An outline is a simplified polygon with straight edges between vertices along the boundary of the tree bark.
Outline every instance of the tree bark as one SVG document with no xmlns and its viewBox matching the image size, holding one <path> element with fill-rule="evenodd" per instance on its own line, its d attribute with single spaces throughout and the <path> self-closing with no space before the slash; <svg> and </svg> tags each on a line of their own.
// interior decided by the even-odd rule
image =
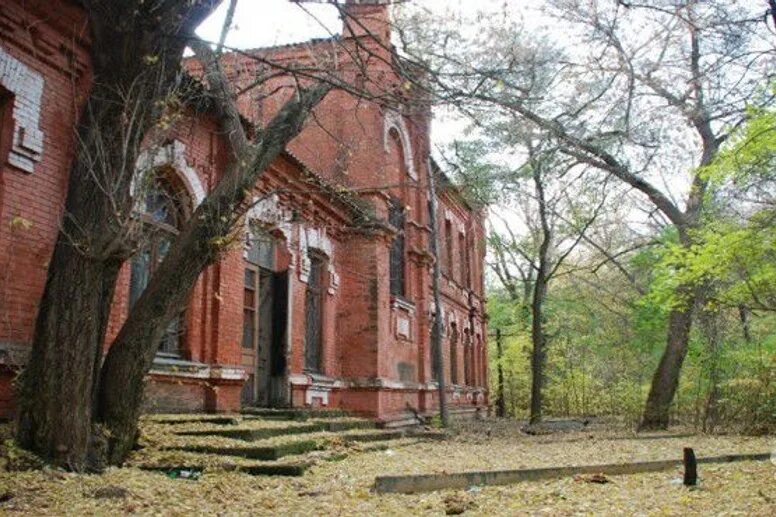
<svg viewBox="0 0 776 517">
<path fill-rule="evenodd" d="M 541 240 L 538 252 L 538 261 L 531 305 L 531 336 L 533 348 L 531 358 L 531 369 L 532 373 L 530 415 L 529 420 L 530 424 L 540 423 L 542 417 L 543 388 L 545 377 L 546 349 L 546 335 L 544 331 L 544 322 L 543 305 L 546 295 L 550 273 L 549 252 L 552 241 L 552 231 L 548 219 L 548 214 L 540 163 L 535 162 L 532 167 L 532 172 L 538 206 L 541 225 Z"/>
<path fill-rule="evenodd" d="M 546 282 L 544 275 L 540 273 L 536 279 L 532 304 L 532 318 L 531 337 L 532 341 L 531 370 L 532 375 L 530 413 L 530 424 L 540 423 L 542 417 L 543 389 L 545 377 L 546 351 L 546 336 L 544 332 L 543 317 L 543 304 L 546 293 Z"/>
<path fill-rule="evenodd" d="M 504 390 L 504 380 L 502 360 L 503 356 L 503 349 L 501 329 L 496 329 L 497 359 L 497 365 L 498 387 L 496 406 L 496 416 L 502 418 L 506 416 L 506 410 Z"/>
<path fill-rule="evenodd" d="M 233 160 L 224 176 L 197 209 L 150 280 L 149 284 L 133 308 L 107 355 L 102 371 L 98 400 L 98 421 L 106 427 L 108 443 L 108 463 L 120 465 L 134 446 L 143 397 L 144 379 L 151 367 L 161 339 L 169 322 L 185 306 L 190 292 L 203 269 L 217 260 L 224 248 L 232 242 L 231 235 L 249 206 L 248 197 L 260 176 L 301 130 L 311 111 L 331 89 L 326 84 L 300 90 L 297 97 L 289 101 L 264 130 L 257 144 L 248 146 L 234 102 L 224 75 L 212 69 L 208 79 L 221 107 L 222 127 L 232 141 Z"/>
<path fill-rule="evenodd" d="M 37 317 L 29 362 L 20 380 L 17 437 L 19 444 L 58 466 L 79 470 L 91 467 L 88 454 L 92 437 L 92 417 L 95 386 L 116 279 L 122 263 L 131 254 L 133 243 L 127 238 L 131 207 L 130 187 L 140 144 L 155 120 L 156 101 L 168 95 L 178 73 L 184 44 L 182 39 L 168 38 L 170 34 L 189 34 L 218 2 L 211 0 L 167 2 L 151 16 L 143 2 L 109 2 L 85 1 L 91 32 L 93 86 L 76 128 L 74 139 L 78 146 L 69 176 L 65 212 L 50 263 Z"/>
<path fill-rule="evenodd" d="M 432 293 L 434 305 L 434 315 L 431 330 L 431 350 L 433 355 L 436 378 L 438 386 L 439 408 L 440 420 L 443 427 L 449 427 L 449 417 L 447 405 L 446 386 L 442 340 L 441 315 L 441 265 L 438 251 L 439 247 L 438 242 L 439 235 L 437 217 L 437 200 L 435 174 L 433 168 L 429 166 L 428 179 L 428 191 L 430 199 L 429 207 L 430 243 L 430 250 L 434 260 L 432 266 Z"/>
<path fill-rule="evenodd" d="M 669 422 L 669 411 L 678 386 L 682 365 L 686 355 L 693 314 L 693 307 L 688 307 L 683 309 L 676 309 L 670 312 L 669 317 L 667 343 L 659 364 L 654 374 L 639 430 L 654 430 L 667 429 Z"/>
</svg>

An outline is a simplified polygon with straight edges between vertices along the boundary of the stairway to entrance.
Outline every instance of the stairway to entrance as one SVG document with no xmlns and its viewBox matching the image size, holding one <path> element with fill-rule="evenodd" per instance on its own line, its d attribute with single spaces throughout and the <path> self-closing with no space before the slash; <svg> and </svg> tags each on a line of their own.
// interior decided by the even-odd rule
<svg viewBox="0 0 776 517">
<path fill-rule="evenodd" d="M 399 447 L 425 440 L 444 439 L 445 433 L 415 428 L 393 429 L 378 429 L 374 421 L 352 416 L 343 411 L 333 410 L 247 408 L 240 414 L 218 415 L 147 415 L 141 421 L 140 449 L 133 453 L 128 464 L 144 469 L 172 472 L 186 471 L 199 473 L 216 470 L 234 470 L 253 475 L 276 475 L 299 476 L 319 462 L 340 460 L 352 454 Z"/>
</svg>

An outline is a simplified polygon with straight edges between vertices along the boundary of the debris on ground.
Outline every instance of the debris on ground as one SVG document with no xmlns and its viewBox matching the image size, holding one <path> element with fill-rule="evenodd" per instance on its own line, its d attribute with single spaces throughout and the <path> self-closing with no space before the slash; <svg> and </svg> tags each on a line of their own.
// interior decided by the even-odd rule
<svg viewBox="0 0 776 517">
<path fill-rule="evenodd" d="M 593 473 L 595 474 L 581 475 L 574 476 L 574 481 L 578 482 L 582 482 L 598 484 L 605 484 L 610 483 L 610 479 L 606 475 L 602 473 Z"/>
<path fill-rule="evenodd" d="M 443 502 L 446 515 L 458 515 L 462 514 L 474 506 L 474 500 L 468 493 L 457 492 L 456 493 L 450 494 L 444 497 Z"/>
</svg>

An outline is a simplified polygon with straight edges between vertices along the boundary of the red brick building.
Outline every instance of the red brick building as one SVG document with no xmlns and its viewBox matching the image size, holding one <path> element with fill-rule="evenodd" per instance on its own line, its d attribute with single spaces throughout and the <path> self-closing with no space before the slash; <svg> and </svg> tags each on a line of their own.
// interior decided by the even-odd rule
<svg viewBox="0 0 776 517">
<path fill-rule="evenodd" d="M 159 411 L 235 411 L 243 405 L 339 407 L 387 420 L 403 419 L 409 406 L 424 413 L 434 410 L 436 402 L 429 339 L 432 313 L 427 182 L 430 166 L 430 111 L 411 98 L 390 108 L 340 90 L 331 92 L 316 109 L 314 118 L 261 178 L 255 189 L 255 204 L 246 218 L 244 245 L 234 247 L 201 275 L 186 310 L 170 325 L 147 383 L 147 407 Z M 77 2 L 32 0 L 5 0 L 0 6 L 0 417 L 13 412 L 13 379 L 25 360 L 64 202 L 68 170 L 73 154 L 73 126 L 89 88 L 88 27 Z M 142 154 L 137 169 L 153 169 L 159 180 L 137 205 L 157 227 L 156 235 L 124 266 L 113 303 L 107 347 L 178 229 L 217 180 L 227 163 L 226 143 L 208 113 L 191 112 L 176 124 L 164 145 Z M 473 209 L 446 179 L 439 188 L 440 259 L 442 264 L 445 367 L 452 403 L 464 411 L 487 405 L 487 366 L 483 284 L 484 236 L 482 213 Z M 252 82 L 264 61 L 299 65 L 334 56 L 339 71 L 355 85 L 401 85 L 390 43 L 389 10 L 378 2 L 354 2 L 346 8 L 358 23 L 346 26 L 341 37 L 223 56 L 223 63 L 237 91 Z M 240 95 L 238 104 L 246 121 L 260 125 L 268 121 L 285 99 L 282 76 Z M 363 51 L 370 57 L 355 65 L 353 56 Z M 196 63 L 188 67 L 196 77 Z"/>
</svg>

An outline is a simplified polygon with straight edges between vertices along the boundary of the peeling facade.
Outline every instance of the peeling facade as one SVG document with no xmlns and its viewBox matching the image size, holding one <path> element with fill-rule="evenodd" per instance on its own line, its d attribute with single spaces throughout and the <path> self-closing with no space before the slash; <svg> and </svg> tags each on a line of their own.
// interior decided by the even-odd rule
<svg viewBox="0 0 776 517">
<path fill-rule="evenodd" d="M 430 326 L 433 313 L 427 181 L 430 170 L 431 112 L 409 95 L 406 103 L 389 105 L 363 100 L 341 90 L 331 92 L 316 109 L 312 121 L 260 178 L 239 239 L 217 263 L 203 271 L 187 306 L 164 339 L 146 385 L 148 411 L 235 411 L 246 405 L 338 407 L 387 421 L 405 419 L 412 411 L 433 412 L 437 402 L 430 347 Z M 25 360 L 64 201 L 69 165 L 73 155 L 72 130 L 89 88 L 88 42 L 85 18 L 75 2 L 63 1 L 55 18 L 46 1 L 11 0 L 0 7 L 0 261 L 0 417 L 13 414 L 12 379 Z M 482 213 L 469 206 L 454 186 L 443 180 L 439 194 L 440 257 L 443 273 L 444 357 L 452 404 L 464 413 L 487 407 L 487 334 L 483 284 L 485 247 Z M 159 189 L 175 191 L 175 206 L 163 207 L 153 198 L 138 199 L 138 212 L 166 209 L 158 223 L 171 237 L 216 183 L 228 163 L 227 143 L 208 114 L 190 113 L 173 128 L 167 142 L 140 155 L 138 169 L 156 171 Z M 262 57 L 278 62 L 305 64 L 321 56 L 336 57 L 344 77 L 381 85 L 401 82 L 393 70 L 387 7 L 376 2 L 355 2 L 348 6 L 363 32 L 347 27 L 340 38 L 225 55 L 222 62 L 236 90 L 255 79 Z M 164 251 L 164 233 L 158 242 L 129 261 L 120 274 L 106 340 L 107 348 Z M 264 125 L 286 101 L 288 78 L 279 77 L 239 96 L 238 105 L 246 121 Z M 347 57 L 359 46 L 378 58 L 355 66 Z M 186 64 L 193 77 L 199 73 L 194 62 Z"/>
</svg>

